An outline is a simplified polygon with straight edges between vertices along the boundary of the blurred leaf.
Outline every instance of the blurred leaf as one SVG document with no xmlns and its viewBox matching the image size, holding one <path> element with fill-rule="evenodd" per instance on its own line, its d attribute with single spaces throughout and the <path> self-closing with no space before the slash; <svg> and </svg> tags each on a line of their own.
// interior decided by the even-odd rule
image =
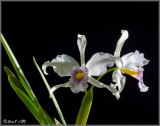
<svg viewBox="0 0 160 126">
<path fill-rule="evenodd" d="M 61 120 L 64 125 L 66 125 L 66 123 L 60 108 L 56 99 L 56 98 L 52 92 L 51 96 L 54 104 L 56 108 Z M 40 68 L 37 63 L 36 59 L 33 57 L 33 61 L 41 76 L 43 81 L 44 81 L 44 83 L 48 90 L 49 93 L 50 91 L 50 87 L 47 81 Z"/>
<path fill-rule="evenodd" d="M 87 122 L 90 111 L 92 105 L 93 97 L 93 90 L 91 90 L 87 92 L 84 97 L 81 104 L 79 112 L 77 117 L 76 124 L 77 125 L 86 125 L 86 121 Z"/>
<path fill-rule="evenodd" d="M 59 126 L 62 126 L 62 124 L 55 118 L 54 117 L 55 124 Z"/>
</svg>

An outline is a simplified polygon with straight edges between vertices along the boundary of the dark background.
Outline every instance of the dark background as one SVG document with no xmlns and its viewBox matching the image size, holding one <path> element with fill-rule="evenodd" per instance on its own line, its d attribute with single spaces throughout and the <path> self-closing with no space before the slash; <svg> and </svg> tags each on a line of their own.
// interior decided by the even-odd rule
<svg viewBox="0 0 160 126">
<path fill-rule="evenodd" d="M 24 72 L 33 90 L 41 104 L 51 117 L 54 117 L 60 120 L 56 110 L 52 102 L 49 98 L 48 92 L 32 60 L 32 56 L 34 55 L 40 67 L 45 61 L 50 60 L 61 54 L 67 54 L 73 57 L 79 62 L 80 58 L 76 40 L 77 42 L 77 34 L 84 34 L 88 41 L 86 49 L 86 61 L 88 61 L 93 54 L 97 52 L 107 52 L 113 54 L 118 40 L 121 35 L 121 30 L 125 29 L 129 31 L 129 37 L 123 47 L 121 54 L 122 55 L 138 50 L 142 53 L 144 53 L 145 58 L 150 60 L 150 63 L 144 67 L 144 81 L 147 86 L 149 86 L 149 91 L 145 93 L 141 93 L 138 87 L 138 81 L 130 76 L 126 75 L 126 85 L 121 94 L 121 97 L 118 101 L 108 90 L 95 88 L 94 91 L 94 99 L 90 115 L 87 124 L 158 124 L 158 44 L 158 2 L 2 2 L 2 32 L 9 44 Z M 38 123 L 17 96 L 9 84 L 6 75 L 2 69 L 2 119 L 9 119 L 13 120 L 18 119 L 26 119 L 27 124 L 36 124 Z M 74 124 L 84 93 L 74 94 L 71 92 L 69 88 L 61 88 L 54 92 L 61 108 L 67 124 Z M 68 77 L 61 78 L 50 68 L 47 69 L 49 75 L 46 77 L 51 86 L 68 81 Z M 14 70 L 2 46 L 2 67 L 7 66 L 12 70 Z M 101 81 L 109 85 L 111 82 L 111 74 L 107 74 Z"/>
</svg>

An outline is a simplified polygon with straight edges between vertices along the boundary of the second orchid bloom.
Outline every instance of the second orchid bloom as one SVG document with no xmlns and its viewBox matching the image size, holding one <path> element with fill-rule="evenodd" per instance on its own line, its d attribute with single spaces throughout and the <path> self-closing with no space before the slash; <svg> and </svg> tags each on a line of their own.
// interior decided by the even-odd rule
<svg viewBox="0 0 160 126">
<path fill-rule="evenodd" d="M 120 96 L 120 93 L 122 90 L 125 84 L 126 78 L 121 74 L 124 73 L 128 74 L 139 80 L 139 86 L 141 91 L 144 92 L 148 90 L 148 87 L 144 85 L 143 80 L 143 68 L 141 68 L 149 62 L 149 61 L 144 58 L 143 54 L 139 54 L 138 50 L 134 53 L 130 53 L 120 58 L 120 52 L 123 45 L 123 44 L 128 37 L 128 31 L 124 30 L 122 30 L 122 35 L 117 44 L 114 56 L 108 53 L 99 52 L 94 54 L 89 61 L 85 64 L 85 50 L 87 42 L 86 37 L 83 35 L 78 34 L 78 37 L 77 42 L 80 54 L 80 59 L 81 63 L 80 64 L 70 56 L 65 54 L 59 55 L 51 61 L 48 61 L 43 64 L 42 67 L 43 72 L 47 75 L 46 68 L 49 66 L 53 67 L 53 69 L 58 75 L 62 77 L 66 76 L 70 76 L 70 77 L 69 81 L 63 84 L 56 85 L 50 89 L 50 94 L 54 92 L 57 89 L 61 87 L 70 87 L 71 91 L 74 93 L 79 93 L 81 90 L 83 93 L 88 86 L 88 82 L 96 87 L 101 88 L 106 88 L 110 91 L 111 91 L 113 95 L 115 95 L 118 100 Z M 117 67 L 117 68 L 113 73 L 112 77 L 115 84 L 107 85 L 93 78 L 92 76 L 99 76 L 105 74 L 107 70 L 107 67 L 112 67 L 115 63 Z"/>
<path fill-rule="evenodd" d="M 139 51 L 132 52 L 125 55 L 121 57 L 120 56 L 121 50 L 124 43 L 128 37 L 128 31 L 124 30 L 122 30 L 122 35 L 118 41 L 117 44 L 114 54 L 115 59 L 116 57 L 116 61 L 115 63 L 118 68 L 113 72 L 112 77 L 112 78 L 115 83 L 116 84 L 111 84 L 112 87 L 116 89 L 118 88 L 118 94 L 120 94 L 120 93 L 124 87 L 126 80 L 126 78 L 121 74 L 125 73 L 135 78 L 139 81 L 138 85 L 140 89 L 141 92 L 145 92 L 149 90 L 147 89 L 150 88 L 146 86 L 143 81 L 143 70 L 144 72 L 143 66 L 148 64 L 149 62 L 149 60 L 145 59 L 143 53 L 139 53 Z"/>
</svg>

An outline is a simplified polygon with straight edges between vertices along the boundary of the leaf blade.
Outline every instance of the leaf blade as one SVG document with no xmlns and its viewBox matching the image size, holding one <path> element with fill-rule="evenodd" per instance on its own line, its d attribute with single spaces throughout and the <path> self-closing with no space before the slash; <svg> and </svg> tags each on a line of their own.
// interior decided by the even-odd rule
<svg viewBox="0 0 160 126">
<path fill-rule="evenodd" d="M 33 100 L 37 101 L 36 100 L 36 97 L 33 92 L 28 81 L 25 76 L 17 60 L 16 59 L 16 58 L 13 53 L 7 42 L 2 34 L 0 34 L 0 40 L 2 43 L 11 62 L 18 76 L 26 91 L 32 99 Z"/>
<path fill-rule="evenodd" d="M 29 103 L 32 103 L 34 105 L 33 109 L 34 107 L 38 110 L 36 111 L 39 112 L 39 115 L 40 113 L 42 118 L 41 120 L 43 120 L 43 123 L 41 122 L 43 124 L 55 124 L 55 123 L 47 113 L 37 101 L 32 101 L 32 100 L 27 93 L 23 86 L 22 86 L 21 82 L 20 82 L 9 68 L 5 66 L 4 68 L 6 72 L 7 76 L 8 74 L 8 79 L 10 84 L 16 93 L 22 101 L 30 111 L 35 117 L 37 119 L 38 119 L 34 113 L 33 111 L 32 113 L 32 109 L 28 108 L 28 104 L 27 106 L 26 104 L 22 98 L 22 95 L 21 97 L 18 95 L 16 89 L 17 91 L 17 87 L 19 91 L 20 89 L 22 93 L 23 92 L 26 96 L 25 97 L 29 96 L 28 97 L 30 98 L 27 99 L 31 100 Z M 45 116 L 42 117 L 42 115 L 43 115 Z"/>
<path fill-rule="evenodd" d="M 7 74 L 10 81 L 8 82 L 13 85 L 11 85 L 11 86 L 17 89 L 17 88 L 22 92 L 29 98 L 31 98 L 32 103 L 37 107 L 38 107 L 39 111 L 39 113 L 40 111 L 42 115 L 43 113 L 45 117 L 43 119 L 46 124 L 47 124 L 47 122 L 50 124 L 55 124 L 55 123 L 51 118 L 41 106 L 38 101 L 30 86 L 30 85 L 23 72 L 19 64 L 14 55 L 7 42 L 3 36 L 4 35 L 0 34 L 0 40 L 2 43 L 11 62 L 20 80 L 21 81 L 19 81 L 10 69 L 6 67 L 4 67 L 4 69 L 6 73 Z M 16 79 L 16 83 L 14 86 L 13 78 L 14 76 L 14 82 Z M 10 77 L 8 76 L 12 76 L 13 77 Z M 11 79 L 12 78 L 12 81 Z"/>
<path fill-rule="evenodd" d="M 5 72 L 7 75 L 7 76 L 11 75 L 15 77 L 14 80 L 16 84 L 16 86 L 20 89 L 25 93 L 27 94 L 27 93 L 20 81 L 18 81 L 18 80 L 11 70 L 7 67 L 5 66 L 4 68 Z M 13 77 L 12 76 L 12 78 L 13 78 Z"/>
<path fill-rule="evenodd" d="M 78 115 L 76 121 L 76 125 L 86 125 L 86 121 L 87 122 L 90 111 L 92 105 L 93 97 L 93 90 L 91 90 L 87 92 L 84 97 L 81 104 Z"/>
<path fill-rule="evenodd" d="M 41 125 L 42 123 L 43 125 L 42 120 L 41 116 L 40 116 L 37 108 L 29 96 L 20 89 L 18 89 L 20 88 L 16 86 L 17 82 L 19 83 L 21 82 L 18 82 L 18 81 L 14 76 L 10 74 L 9 76 L 8 74 L 8 80 L 11 86 L 18 96 L 22 101 L 25 105 L 35 117 Z"/>
</svg>

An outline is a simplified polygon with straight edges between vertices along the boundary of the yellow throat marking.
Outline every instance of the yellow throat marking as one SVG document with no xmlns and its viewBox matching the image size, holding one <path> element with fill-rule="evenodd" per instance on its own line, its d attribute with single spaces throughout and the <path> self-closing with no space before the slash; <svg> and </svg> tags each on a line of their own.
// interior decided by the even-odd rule
<svg viewBox="0 0 160 126">
<path fill-rule="evenodd" d="M 129 75 L 136 77 L 137 76 L 137 72 L 132 71 L 126 68 L 122 69 L 120 69 L 121 71 Z"/>
<path fill-rule="evenodd" d="M 84 76 L 84 72 L 81 71 L 77 73 L 76 74 L 75 76 L 77 80 L 78 78 L 79 80 L 83 78 Z"/>
</svg>

